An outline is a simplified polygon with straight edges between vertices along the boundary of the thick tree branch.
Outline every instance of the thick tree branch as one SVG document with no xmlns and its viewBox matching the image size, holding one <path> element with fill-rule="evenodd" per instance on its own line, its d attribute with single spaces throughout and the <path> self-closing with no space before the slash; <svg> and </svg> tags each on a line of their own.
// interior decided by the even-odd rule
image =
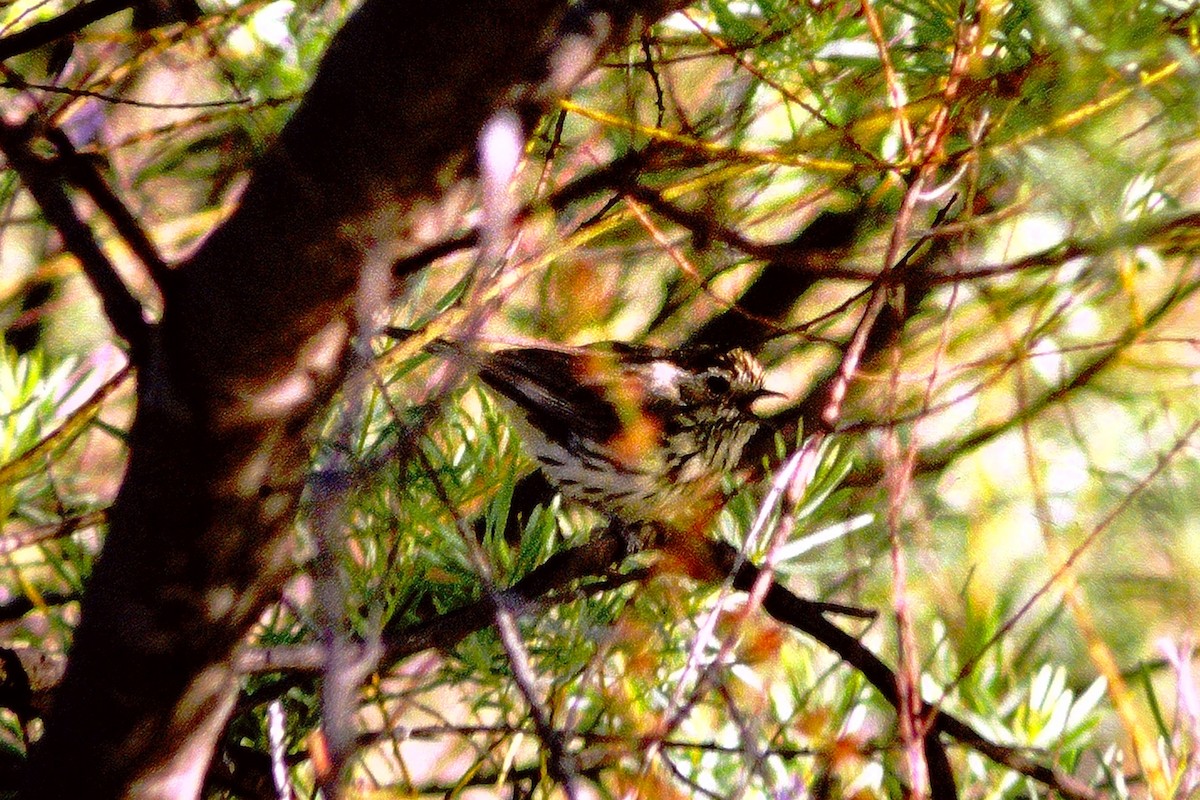
<svg viewBox="0 0 1200 800">
<path fill-rule="evenodd" d="M 24 29 L 0 38 L 0 61 L 32 50 L 78 32 L 89 25 L 132 6 L 134 0 L 89 0 L 73 7 L 57 17 L 33 24 Z"/>
<path fill-rule="evenodd" d="M 79 261 L 82 269 L 100 298 L 105 313 L 115 332 L 129 343 L 135 364 L 148 346 L 149 327 L 143 318 L 141 305 L 125 285 L 90 229 L 76 214 L 59 171 L 31 151 L 28 132 L 0 120 L 0 148 L 40 207 L 47 220 L 59 232 L 65 246 Z"/>
<path fill-rule="evenodd" d="M 57 150 L 63 169 L 69 180 L 86 194 L 110 220 L 118 232 L 149 273 L 151 277 L 160 288 L 166 280 L 168 268 L 160 253 L 133 213 L 115 193 L 93 162 L 80 154 L 63 130 L 52 126 L 46 133 L 47 138 Z"/>
<path fill-rule="evenodd" d="M 58 16 L 32 25 L 16 32 L 0 38 L 0 61 L 22 54 L 67 37 L 75 35 L 91 24 L 132 7 L 134 11 L 133 26 L 135 30 L 147 30 L 154 27 L 180 21 L 193 22 L 201 17 L 201 10 L 194 0 L 88 0 L 74 6 Z"/>
</svg>

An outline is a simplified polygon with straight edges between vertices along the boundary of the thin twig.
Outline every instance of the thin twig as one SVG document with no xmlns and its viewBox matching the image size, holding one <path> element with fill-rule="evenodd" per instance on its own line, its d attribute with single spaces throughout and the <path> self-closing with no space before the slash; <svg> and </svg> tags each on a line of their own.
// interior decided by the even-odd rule
<svg viewBox="0 0 1200 800">
<path fill-rule="evenodd" d="M 165 102 L 147 101 L 88 89 L 30 82 L 18 77 L 10 70 L 8 79 L 0 80 L 0 87 L 19 90 L 35 90 L 72 97 L 97 99 L 111 104 L 158 110 L 177 110 L 210 109 L 233 107 L 249 107 L 253 105 L 279 105 L 299 99 L 293 96 L 283 96 L 257 100 L 248 97 L 207 101 L 179 102 Z"/>
<path fill-rule="evenodd" d="M 529 656 L 515 621 L 520 608 L 509 603 L 510 597 L 497 588 L 489 561 L 457 507 L 449 496 L 436 471 L 424 452 L 418 448 L 417 456 L 422 462 L 438 497 L 452 516 L 481 584 L 491 612 L 491 621 L 496 624 L 501 643 L 513 672 L 514 681 L 525 702 L 543 745 L 546 749 L 551 771 L 562 784 L 569 800 L 575 800 L 579 797 L 578 770 L 573 758 L 566 748 L 567 737 L 554 727 L 538 693 L 534 671 Z"/>
<path fill-rule="evenodd" d="M 267 718 L 267 729 L 272 778 L 276 793 L 277 800 L 292 800 L 293 794 L 288 772 L 288 765 L 286 761 L 285 714 L 281 700 L 275 700 L 268 705 Z"/>
</svg>

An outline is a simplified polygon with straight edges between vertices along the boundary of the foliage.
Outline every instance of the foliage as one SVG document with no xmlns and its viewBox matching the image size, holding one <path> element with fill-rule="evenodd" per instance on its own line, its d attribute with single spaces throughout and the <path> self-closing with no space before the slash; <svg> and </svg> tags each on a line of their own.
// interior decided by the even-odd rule
<svg viewBox="0 0 1200 800">
<path fill-rule="evenodd" d="M 1200 572 L 1197 370 L 1196 145 L 1200 20 L 1191 4 L 1134 0 L 1026 2 L 737 3 L 709 0 L 659 23 L 535 127 L 513 194 L 525 205 L 500 271 L 482 270 L 468 235 L 478 217 L 471 199 L 451 197 L 411 250 L 388 322 L 430 336 L 482 333 L 485 341 L 733 341 L 758 345 L 780 400 L 709 533 L 742 548 L 799 595 L 881 612 L 873 621 L 835 618 L 916 684 L 925 700 L 1113 797 L 1183 797 L 1200 785 L 1191 638 Z M 602 797 L 903 796 L 912 778 L 892 706 L 824 646 L 769 618 L 742 595 L 639 552 L 610 571 L 528 602 L 519 624 L 546 711 Z M 470 380 L 406 342 L 377 343 L 360 405 L 348 393 L 332 406 L 297 533 L 310 560 L 318 548 L 314 506 L 340 485 L 343 598 L 349 630 L 368 642 L 436 620 L 487 595 L 473 551 L 481 547 L 497 587 L 510 587 L 567 548 L 584 546 L 602 523 L 596 514 L 525 490 L 531 465 L 502 407 Z M 168 258 L 180 257 L 232 207 L 243 178 L 294 108 L 349 3 L 206 3 L 204 23 L 137 35 L 118 17 L 78 37 L 62 71 L 51 47 L 6 60 L 5 98 L 63 127 L 104 172 Z M 76 268 L 10 172 L 0 178 L 0 317 L 11 332 L 36 328 L 35 345 L 0 356 L 0 494 L 6 597 L 26 617 L 5 639 L 53 651 L 74 617 L 73 599 L 94 558 L 98 511 L 115 494 L 129 399 L 111 386 L 100 391 L 74 363 L 110 340 Z M 458 797 L 472 787 L 519 796 L 551 796 L 553 770 L 494 627 L 379 669 L 363 688 L 355 787 Z M 282 702 L 295 787 L 316 792 L 312 737 L 320 722 L 317 682 L 307 670 L 250 673 L 212 794 L 237 797 L 268 749 L 267 706 Z M 304 568 L 249 647 L 290 652 L 323 636 Z M 1041 797 L 1047 788 L 965 746 L 950 751 L 964 796 Z M 749 538 L 771 486 L 793 454 L 823 440 L 815 466 Z M 156 301 L 118 235 L 90 203 L 77 207 L 151 307 Z M 25 2 L 0 11 L 4 31 L 62 14 L 65 3 Z M 842 399 L 829 394 L 850 351 L 859 363 Z"/>
</svg>

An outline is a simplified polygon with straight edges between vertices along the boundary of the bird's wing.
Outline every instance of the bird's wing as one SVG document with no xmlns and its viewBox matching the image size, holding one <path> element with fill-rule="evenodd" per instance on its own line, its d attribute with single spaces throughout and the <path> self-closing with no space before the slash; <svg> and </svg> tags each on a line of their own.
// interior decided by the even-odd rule
<svg viewBox="0 0 1200 800">
<path fill-rule="evenodd" d="M 518 348 L 498 352 L 488 357 L 481 366 L 480 376 L 490 387 L 520 407 L 530 423 L 551 439 L 567 447 L 572 439 L 607 443 L 624 434 L 632 420 L 649 421 L 659 425 L 659 416 L 665 411 L 639 390 L 639 383 L 644 380 L 638 373 L 639 365 L 618 357 L 609 350 L 597 348 L 563 351 L 534 348 Z"/>
</svg>

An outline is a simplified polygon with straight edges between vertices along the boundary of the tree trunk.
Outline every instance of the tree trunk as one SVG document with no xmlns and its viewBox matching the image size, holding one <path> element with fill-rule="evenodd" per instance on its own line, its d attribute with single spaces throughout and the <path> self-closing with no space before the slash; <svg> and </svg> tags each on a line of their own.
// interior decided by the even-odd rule
<svg viewBox="0 0 1200 800">
<path fill-rule="evenodd" d="M 165 312 L 138 367 L 138 412 L 130 435 L 128 472 L 111 512 L 109 535 L 88 586 L 66 676 L 30 767 L 25 797 L 98 797 L 195 798 L 238 688 L 230 655 L 292 573 L 292 525 L 320 412 L 343 377 L 354 291 L 366 260 L 397 255 L 419 212 L 466 174 L 477 133 L 490 114 L 514 99 L 528 117 L 569 87 L 605 47 L 624 42 L 636 12 L 652 18 L 667 11 L 667 2 L 578 4 L 471 0 L 425 3 L 367 0 L 336 36 L 303 104 L 260 164 L 234 215 L 186 262 L 171 272 L 164 294 Z M 571 40 L 573 61 L 550 57 L 568 36 Z"/>
</svg>

